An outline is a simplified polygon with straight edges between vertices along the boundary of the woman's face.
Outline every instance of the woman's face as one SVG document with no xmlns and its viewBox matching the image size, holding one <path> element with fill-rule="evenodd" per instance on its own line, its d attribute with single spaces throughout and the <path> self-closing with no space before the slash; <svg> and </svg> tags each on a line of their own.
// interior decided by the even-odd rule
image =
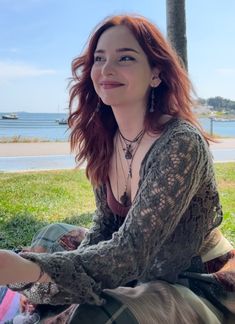
<svg viewBox="0 0 235 324">
<path fill-rule="evenodd" d="M 99 38 L 94 55 L 94 63 L 91 70 L 91 76 L 95 90 L 98 95 L 105 104 L 115 107 L 115 106 L 141 104 L 146 108 L 148 94 L 150 87 L 156 80 L 152 81 L 154 76 L 158 75 L 156 68 L 153 72 L 148 62 L 146 55 L 133 35 L 126 26 L 115 26 L 105 31 Z"/>
</svg>

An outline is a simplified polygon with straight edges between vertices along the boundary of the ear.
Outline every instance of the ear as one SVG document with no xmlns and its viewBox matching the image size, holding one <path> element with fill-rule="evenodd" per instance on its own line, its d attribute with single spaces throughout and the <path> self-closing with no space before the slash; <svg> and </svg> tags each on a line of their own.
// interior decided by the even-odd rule
<svg viewBox="0 0 235 324">
<path fill-rule="evenodd" d="M 153 68 L 152 71 L 152 76 L 150 84 L 150 86 L 155 88 L 158 87 L 161 82 L 161 80 L 159 76 L 160 72 L 161 71 L 157 68 Z"/>
</svg>

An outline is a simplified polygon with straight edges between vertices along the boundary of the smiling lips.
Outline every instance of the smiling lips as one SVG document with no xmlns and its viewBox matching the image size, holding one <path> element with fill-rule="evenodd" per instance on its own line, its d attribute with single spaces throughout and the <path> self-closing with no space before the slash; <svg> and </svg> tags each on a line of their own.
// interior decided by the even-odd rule
<svg viewBox="0 0 235 324">
<path fill-rule="evenodd" d="M 124 84 L 114 81 L 102 81 L 101 83 L 100 81 L 100 86 L 104 89 L 111 89 L 119 87 L 124 86 Z"/>
</svg>

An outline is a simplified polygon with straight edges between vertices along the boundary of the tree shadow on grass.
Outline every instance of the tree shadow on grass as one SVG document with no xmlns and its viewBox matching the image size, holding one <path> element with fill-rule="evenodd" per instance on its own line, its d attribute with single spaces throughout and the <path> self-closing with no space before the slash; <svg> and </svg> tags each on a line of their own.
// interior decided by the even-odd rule
<svg viewBox="0 0 235 324">
<path fill-rule="evenodd" d="M 91 227 L 93 221 L 92 220 L 93 214 L 95 213 L 85 213 L 77 215 L 72 215 L 65 217 L 62 221 L 62 222 L 75 225 L 84 227 L 89 228 Z"/>
<path fill-rule="evenodd" d="M 16 248 L 20 248 L 24 246 L 28 246 L 30 243 L 35 232 L 47 224 L 47 222 L 37 220 L 34 215 L 21 213 L 19 214 L 15 214 L 14 216 L 4 215 L 5 220 L 1 222 L 0 233 L 0 247 L 9 249 Z"/>
<path fill-rule="evenodd" d="M 19 248 L 29 246 L 35 233 L 40 229 L 50 223 L 48 221 L 38 220 L 34 215 L 25 213 L 21 213 L 13 216 L 11 215 L 0 215 L 0 249 L 8 249 Z M 71 215 L 66 217 L 62 220 L 58 220 L 58 222 L 62 222 L 72 224 L 89 228 L 92 223 L 92 213 L 85 213 L 78 215 Z"/>
</svg>

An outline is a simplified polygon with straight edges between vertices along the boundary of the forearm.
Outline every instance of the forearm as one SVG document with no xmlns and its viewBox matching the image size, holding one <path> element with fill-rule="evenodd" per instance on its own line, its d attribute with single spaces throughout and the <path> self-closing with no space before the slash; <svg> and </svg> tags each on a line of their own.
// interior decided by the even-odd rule
<svg viewBox="0 0 235 324">
<path fill-rule="evenodd" d="M 28 283 L 37 281 L 41 274 L 41 270 L 39 266 L 35 263 L 31 261 L 21 257 L 21 256 L 13 252 L 5 250 L 0 250 L 0 285 L 4 285 L 22 282 Z M 51 281 L 49 277 L 45 274 L 42 274 L 41 278 L 40 278 L 39 282 L 47 282 Z"/>
</svg>

